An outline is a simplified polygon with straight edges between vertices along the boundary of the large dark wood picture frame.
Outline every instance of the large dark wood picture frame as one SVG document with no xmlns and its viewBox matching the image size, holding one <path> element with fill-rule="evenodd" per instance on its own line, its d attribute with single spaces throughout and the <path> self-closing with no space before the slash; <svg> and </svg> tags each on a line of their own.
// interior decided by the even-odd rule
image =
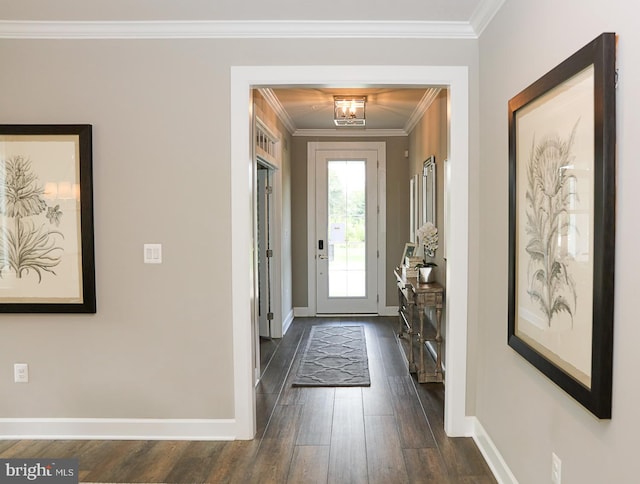
<svg viewBox="0 0 640 484">
<path fill-rule="evenodd" d="M 601 420 L 611 418 L 613 339 L 615 229 L 615 148 L 616 144 L 615 103 L 615 33 L 604 33 L 511 99 L 509 105 L 509 289 L 508 344 L 516 351 Z"/>
<path fill-rule="evenodd" d="M 92 164 L 92 125 L 0 125 L 0 313 L 96 313 L 96 302 L 94 244 Z"/>
</svg>

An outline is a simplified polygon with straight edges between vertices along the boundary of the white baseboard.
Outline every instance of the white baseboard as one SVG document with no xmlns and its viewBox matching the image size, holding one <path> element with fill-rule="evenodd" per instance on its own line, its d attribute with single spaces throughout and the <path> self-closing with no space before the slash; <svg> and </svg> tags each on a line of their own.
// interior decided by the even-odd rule
<svg viewBox="0 0 640 484">
<path fill-rule="evenodd" d="M 398 314 L 398 306 L 386 306 L 381 309 L 380 316 L 397 316 Z"/>
<path fill-rule="evenodd" d="M 518 482 L 490 437 L 476 417 L 471 417 L 473 420 L 473 438 L 475 442 L 499 484 L 518 484 Z"/>
<path fill-rule="evenodd" d="M 77 418 L 23 418 L 13 419 L 1 418 L 0 423 L 0 440 L 162 440 L 235 440 L 237 435 L 235 419 L 141 419 Z"/>
<path fill-rule="evenodd" d="M 312 314 L 308 307 L 294 307 L 293 310 L 294 317 L 312 317 L 316 314 Z"/>
<path fill-rule="evenodd" d="M 286 316 L 283 322 L 282 334 L 285 335 L 288 330 L 294 319 L 294 309 L 292 308 Z"/>
<path fill-rule="evenodd" d="M 316 314 L 312 313 L 308 307 L 295 307 L 293 310 L 294 317 L 316 317 Z M 398 313 L 398 306 L 387 306 L 379 309 L 380 311 L 379 316 L 396 316 Z M 331 316 L 336 316 L 334 315 L 328 315 Z"/>
</svg>

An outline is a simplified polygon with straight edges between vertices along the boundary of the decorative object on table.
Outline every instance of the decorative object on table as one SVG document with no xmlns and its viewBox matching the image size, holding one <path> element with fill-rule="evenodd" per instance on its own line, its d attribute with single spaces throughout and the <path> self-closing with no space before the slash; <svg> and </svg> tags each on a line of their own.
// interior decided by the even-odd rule
<svg viewBox="0 0 640 484">
<path fill-rule="evenodd" d="M 405 245 L 402 256 L 401 261 L 401 265 L 405 264 L 405 259 L 408 257 L 413 257 L 415 254 L 416 249 L 416 245 L 415 243 L 407 242 L 409 243 L 405 243 Z"/>
<path fill-rule="evenodd" d="M 296 376 L 293 382 L 293 386 L 370 386 L 370 379 L 365 335 L 363 325 L 335 326 L 316 325 L 311 327 L 308 341 Z"/>
<path fill-rule="evenodd" d="M 436 251 L 438 247 L 438 230 L 432 222 L 427 222 L 418 229 L 416 233 L 420 243 L 423 248 L 425 257 L 434 257 Z"/>
<path fill-rule="evenodd" d="M 435 270 L 436 264 L 432 263 L 426 263 L 418 269 L 419 273 L 418 279 L 420 283 L 431 283 L 435 281 Z"/>
<path fill-rule="evenodd" d="M 509 219 L 509 309 L 508 344 L 595 415 L 600 418 L 611 418 L 615 223 L 615 51 L 616 39 L 614 33 L 604 33 L 509 101 L 509 156 L 510 174 Z"/>
<path fill-rule="evenodd" d="M 405 260 L 404 265 L 408 267 L 415 268 L 415 267 L 420 265 L 424 262 L 422 256 L 412 256 L 410 257 L 406 257 Z"/>
<path fill-rule="evenodd" d="M 405 258 L 404 267 L 406 270 L 406 277 L 410 277 L 414 278 L 418 277 L 418 272 L 419 268 L 423 266 L 423 260 L 422 256 L 414 256 Z"/>
<path fill-rule="evenodd" d="M 438 247 L 438 230 L 432 222 L 425 222 L 416 232 L 417 239 L 423 249 L 424 259 L 418 266 L 418 280 L 422 283 L 430 283 L 435 281 L 435 273 L 434 268 L 438 266 L 434 262 L 426 260 L 429 258 L 433 258 Z"/>
<path fill-rule="evenodd" d="M 0 312 L 17 313 L 96 313 L 93 220 L 92 177 L 92 125 L 0 125 L 0 217 L 2 224 L 0 231 L 0 275 L 2 283 L 0 294 Z"/>
</svg>

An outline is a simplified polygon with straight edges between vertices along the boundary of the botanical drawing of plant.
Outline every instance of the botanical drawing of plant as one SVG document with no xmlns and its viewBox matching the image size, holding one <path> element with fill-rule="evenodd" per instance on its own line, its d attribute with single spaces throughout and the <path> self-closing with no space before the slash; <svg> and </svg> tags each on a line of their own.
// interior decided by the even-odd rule
<svg viewBox="0 0 640 484">
<path fill-rule="evenodd" d="M 57 243 L 56 236 L 64 238 L 62 233 L 56 230 L 50 230 L 44 225 L 32 220 L 46 210 L 46 216 L 50 224 L 59 225 L 62 214 L 59 206 L 48 207 L 43 197 L 45 191 L 38 183 L 38 178 L 32 169 L 30 159 L 18 155 L 0 161 L 0 214 L 6 217 L 0 232 L 0 278 L 8 271 L 13 270 L 17 278 L 21 278 L 33 271 L 38 275 L 38 283 L 42 281 L 43 271 L 56 275 L 54 268 L 60 263 L 63 250 Z M 8 227 L 7 219 L 13 219 L 13 227 Z"/>
<path fill-rule="evenodd" d="M 576 122 L 568 139 L 564 140 L 558 135 L 547 136 L 537 144 L 533 140 L 527 171 L 526 212 L 526 231 L 528 242 L 525 249 L 530 257 L 528 271 L 529 287 L 527 291 L 532 301 L 536 302 L 545 316 L 549 327 L 554 316 L 565 310 L 568 313 L 572 322 L 577 300 L 575 283 L 568 269 L 569 256 L 562 255 L 558 241 L 559 237 L 566 237 L 569 231 L 577 231 L 567 215 L 571 200 L 577 200 L 575 189 L 575 176 L 567 174 L 567 168 L 573 160 L 572 148 L 578 123 Z"/>
</svg>

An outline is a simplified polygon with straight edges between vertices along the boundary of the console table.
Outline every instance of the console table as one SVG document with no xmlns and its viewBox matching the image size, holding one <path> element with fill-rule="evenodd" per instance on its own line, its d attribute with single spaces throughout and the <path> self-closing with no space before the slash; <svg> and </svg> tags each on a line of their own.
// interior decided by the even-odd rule
<svg viewBox="0 0 640 484">
<path fill-rule="evenodd" d="M 404 277 L 400 268 L 395 268 L 394 273 L 397 280 L 399 303 L 399 322 L 400 326 L 398 336 L 408 342 L 407 357 L 410 372 L 417 372 L 418 383 L 443 382 L 442 360 L 441 355 L 442 346 L 441 323 L 444 289 L 439 283 L 420 283 L 416 277 Z M 425 344 L 428 340 L 434 343 L 435 351 L 435 371 L 427 371 L 425 363 Z M 427 335 L 425 328 L 425 308 L 436 308 L 435 335 Z M 415 340 L 418 344 L 418 362 L 415 361 L 414 348 Z M 418 328 L 416 328 L 415 314 L 418 313 Z"/>
</svg>

